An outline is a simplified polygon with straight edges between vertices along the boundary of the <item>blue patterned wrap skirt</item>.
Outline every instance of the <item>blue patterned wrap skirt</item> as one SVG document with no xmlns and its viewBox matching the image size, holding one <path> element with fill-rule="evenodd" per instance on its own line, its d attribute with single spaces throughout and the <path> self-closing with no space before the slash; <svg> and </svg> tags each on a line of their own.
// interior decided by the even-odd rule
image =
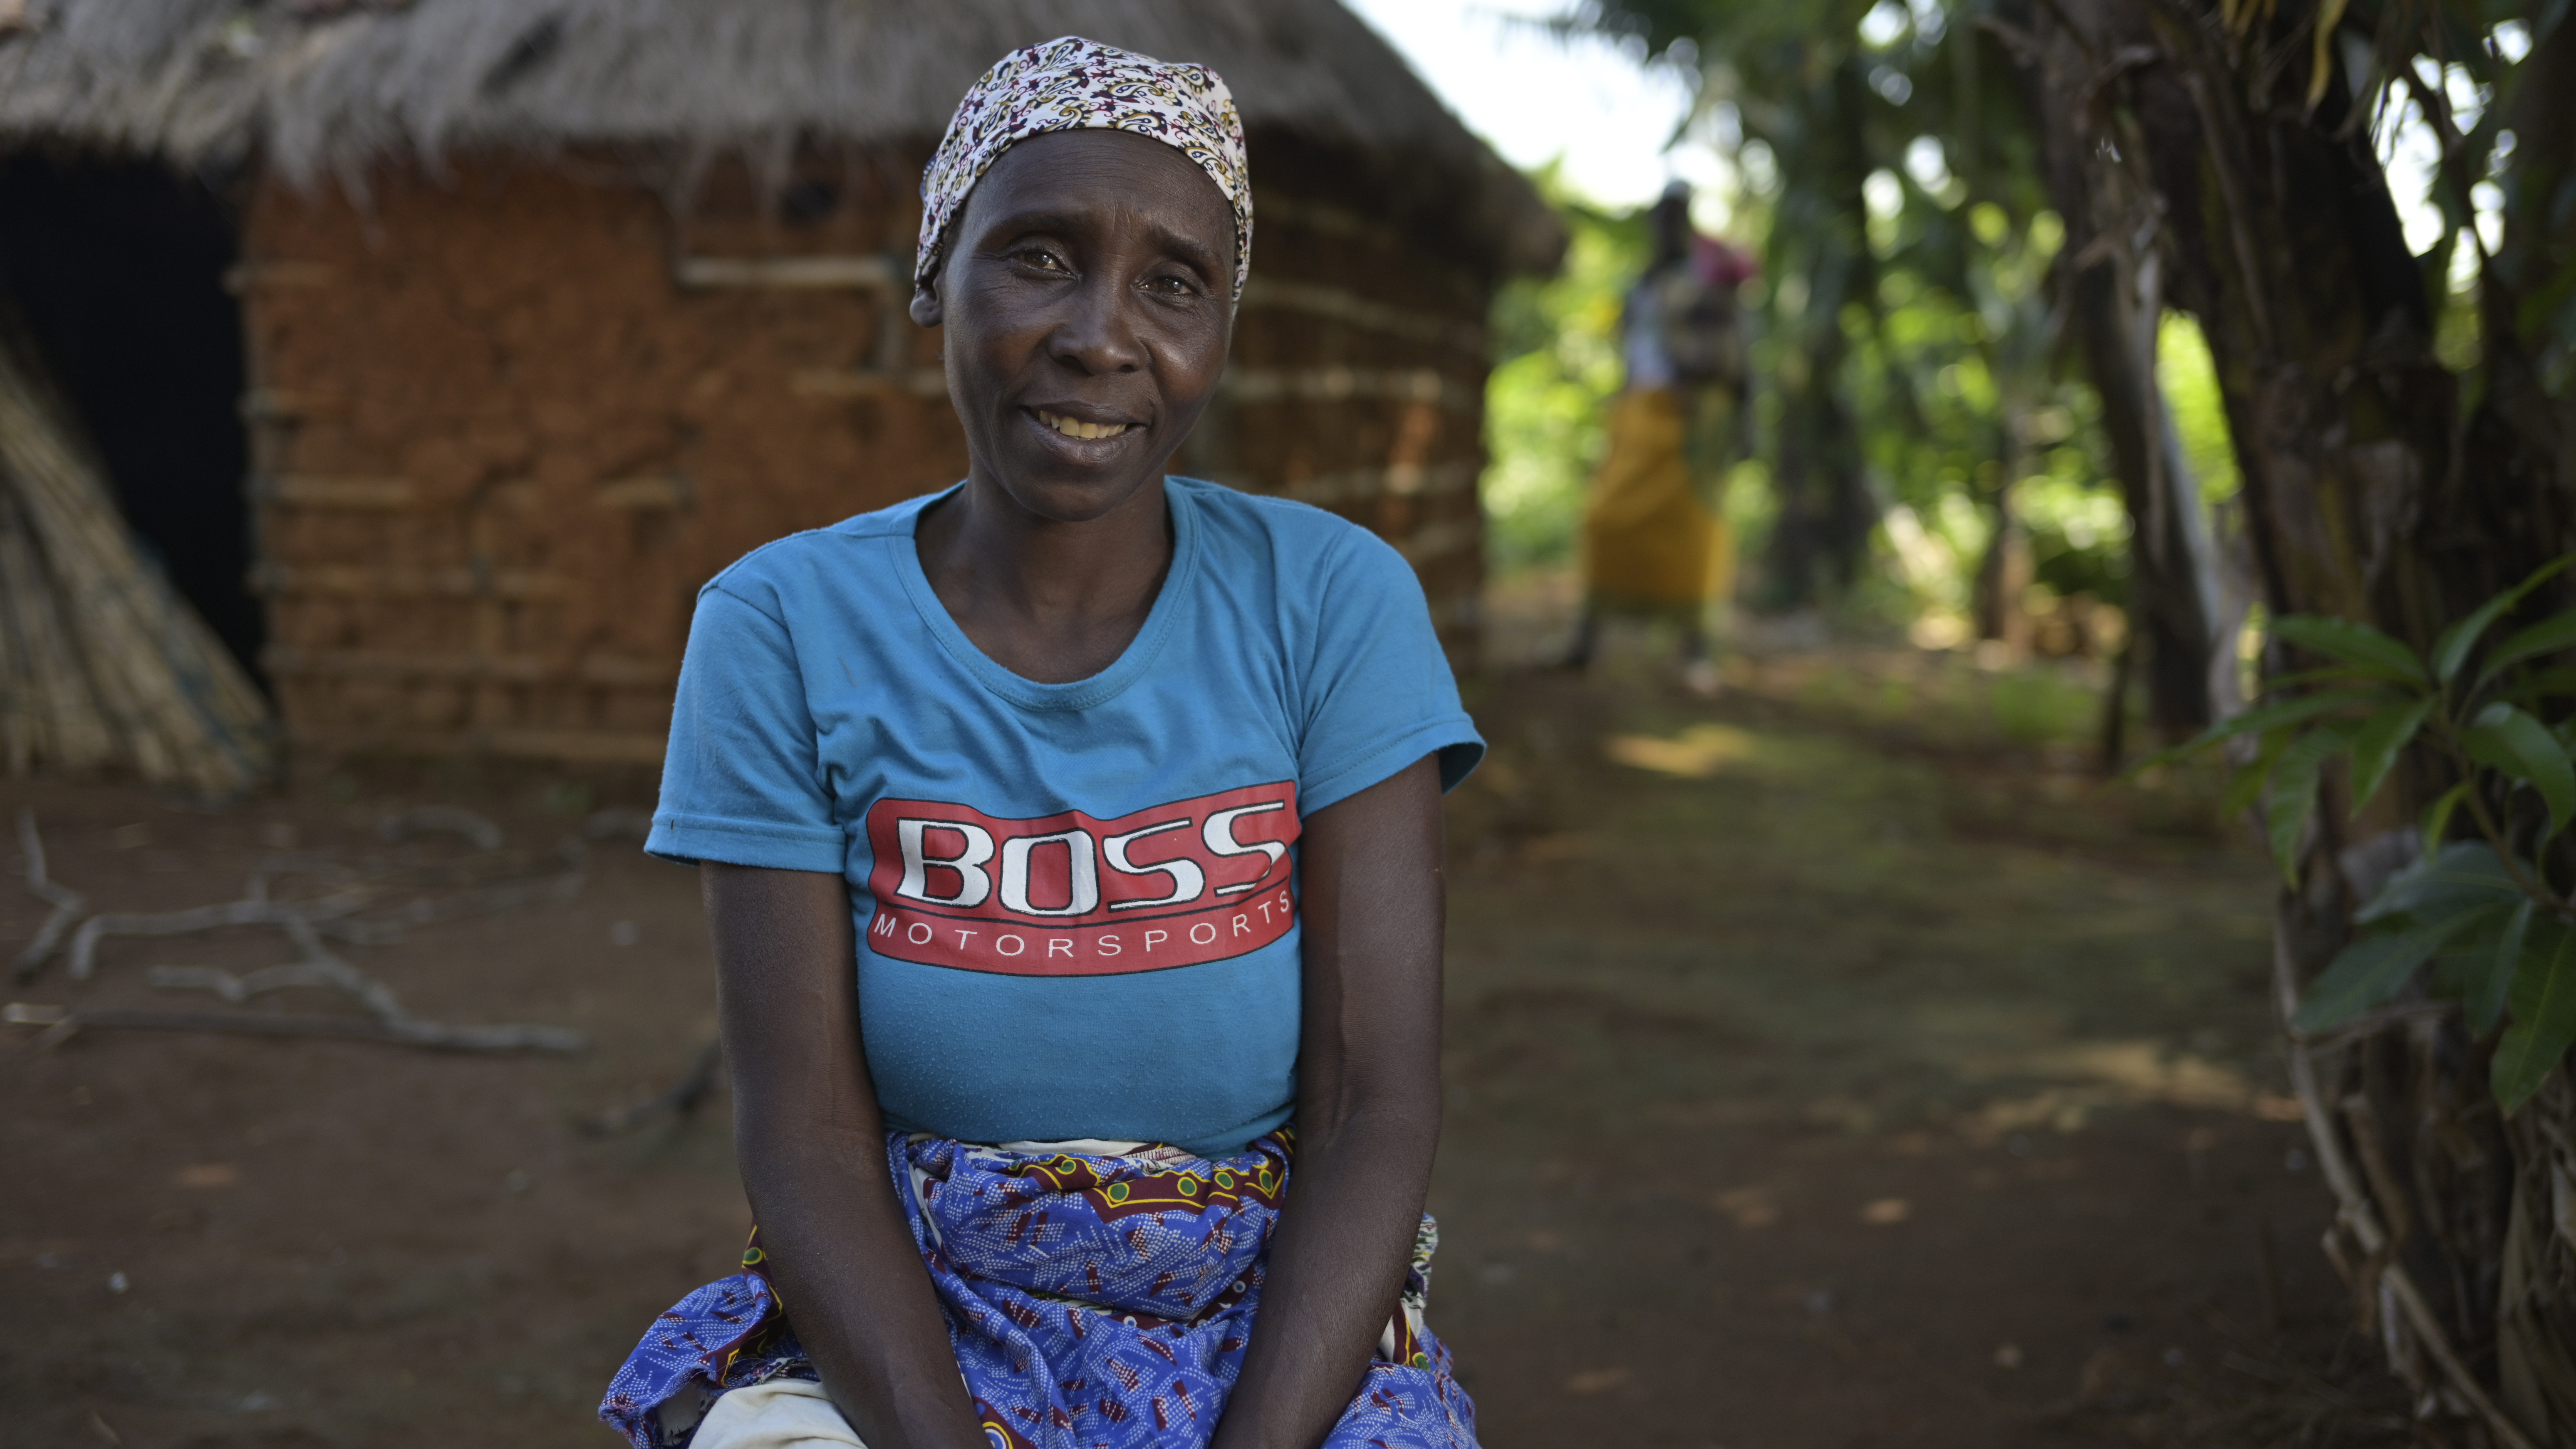
<svg viewBox="0 0 2576 1449">
<path fill-rule="evenodd" d="M 957 1360 L 986 1432 L 996 1449 L 1193 1449 L 1208 1442 L 1239 1372 L 1261 1291 L 1267 1245 L 1285 1194 L 1294 1134 L 1286 1128 L 1227 1158 L 1205 1159 L 1163 1146 L 1115 1156 L 1024 1152 L 890 1133 L 888 1159 L 911 1230 L 944 1311 Z M 741 1273 L 704 1286 L 661 1315 L 613 1380 L 599 1413 L 639 1449 L 680 1449 L 717 1393 L 778 1377 L 816 1378 L 781 1310 L 756 1233 Z M 1452 1374 L 1449 1352 L 1421 1322 L 1436 1227 L 1426 1215 L 1400 1303 L 1353 1401 L 1324 1444 L 1331 1449 L 1475 1449 L 1474 1407 Z"/>
</svg>

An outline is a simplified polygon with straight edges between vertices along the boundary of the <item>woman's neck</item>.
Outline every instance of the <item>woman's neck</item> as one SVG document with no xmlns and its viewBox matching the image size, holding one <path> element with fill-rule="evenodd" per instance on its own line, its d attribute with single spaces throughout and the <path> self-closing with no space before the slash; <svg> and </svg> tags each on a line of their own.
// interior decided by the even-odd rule
<svg viewBox="0 0 2576 1449">
<path fill-rule="evenodd" d="M 1098 518 L 1074 522 L 1046 518 L 1021 507 L 999 484 L 971 475 L 963 490 L 926 511 L 915 529 L 917 557 L 934 593 L 970 641 L 1003 669 L 1039 683 L 1066 683 L 1105 671 L 1125 652 L 1150 614 L 1174 557 L 1174 533 L 1160 476 Z"/>
</svg>

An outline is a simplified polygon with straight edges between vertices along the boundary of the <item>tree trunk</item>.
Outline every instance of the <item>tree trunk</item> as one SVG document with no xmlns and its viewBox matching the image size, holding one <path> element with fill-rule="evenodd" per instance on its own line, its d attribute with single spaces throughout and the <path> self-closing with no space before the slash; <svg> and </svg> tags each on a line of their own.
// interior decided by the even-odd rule
<svg viewBox="0 0 2576 1449">
<path fill-rule="evenodd" d="M 2173 266 L 2172 291 L 2207 333 L 2236 443 L 2252 550 L 2269 610 L 2363 620 L 2423 648 L 2440 629 L 2566 549 L 2576 425 L 2546 387 L 2545 334 L 2522 304 L 2567 276 L 2569 242 L 2540 201 L 2567 177 L 2576 24 L 2545 28 L 2519 91 L 2517 174 L 2547 179 L 2548 193 L 2526 181 L 2484 295 L 2487 359 L 2479 404 L 2464 414 L 2460 382 L 2436 360 L 2425 271 L 2409 253 L 2366 132 L 2339 139 L 2353 103 L 2336 74 L 2310 111 L 2314 9 L 2292 0 L 2242 34 L 2192 0 L 2070 0 L 2038 7 L 2006 38 L 2035 75 L 2053 155 L 2090 197 L 2127 188 Z M 2576 1223 L 2576 1100 L 2562 1074 L 2509 1124 L 2486 1089 L 2487 1044 L 2470 1040 L 2456 1013 L 2422 1011 L 2344 1045 L 2292 1042 L 2292 1068 L 2327 1176 L 2343 1207 L 2327 1246 L 2352 1289 L 2357 1311 L 2426 1410 L 2472 1415 L 2502 1444 L 2576 1443 Z M 2331 781 L 2304 856 L 2303 886 L 2280 901 L 2275 961 L 2284 1010 L 2345 942 L 2356 903 L 2417 848 L 2404 824 L 2451 780 L 2420 756 L 2361 822 Z M 2564 583 L 2533 606 L 2566 607 Z M 2094 244 L 2115 252 L 2123 241 L 2104 230 Z M 2106 399 L 2115 384 L 2094 345 Z"/>
<path fill-rule="evenodd" d="M 1836 322 L 1829 337 L 1813 337 L 1793 380 L 1783 370 L 1779 462 L 1775 475 L 1779 506 L 1767 554 L 1763 603 L 1778 611 L 1821 605 L 1856 580 L 1877 515 L 1862 478 L 1858 428 L 1838 376 L 1848 351 Z"/>
<path fill-rule="evenodd" d="M 1997 478 L 1988 504 L 1993 526 L 1972 585 L 1972 614 L 1978 640 L 1999 642 L 2015 653 L 2028 649 L 2031 630 L 2024 598 L 2036 575 L 2029 531 L 2019 513 L 2016 498 L 2018 481 L 2023 477 L 2027 462 L 2025 446 L 2029 414 L 2016 389 L 2008 384 L 2000 388 L 1997 434 Z M 1988 364 L 1998 379 L 2009 377 L 1989 348 Z"/>
<path fill-rule="evenodd" d="M 1783 171 L 1813 178 L 1790 196 L 1801 214 L 1784 214 L 1774 228 L 1769 269 L 1780 286 L 1803 285 L 1807 294 L 1793 327 L 1785 328 L 1776 376 L 1781 398 L 1775 490 L 1780 504 L 1767 553 L 1760 603 L 1774 611 L 1813 607 L 1853 584 L 1865 562 L 1878 511 L 1865 482 L 1860 434 L 1842 377 L 1851 346 L 1842 321 L 1845 304 L 1871 296 L 1878 280 L 1866 233 L 1863 182 L 1870 168 L 1862 121 L 1870 95 L 1859 62 L 1847 59 L 1814 83 L 1794 127 L 1780 136 L 1777 147 Z"/>
<path fill-rule="evenodd" d="M 2192 469 L 2182 450 L 2156 371 L 2157 340 L 2173 243 L 2133 122 L 2119 113 L 2116 90 L 2093 80 L 2105 69 L 2097 58 L 2104 16 L 2079 0 L 2069 17 L 2095 30 L 2083 37 L 2056 23 L 2038 32 L 2052 61 L 2024 72 L 2046 179 L 2069 232 L 2059 281 L 2102 406 L 2102 420 L 2131 522 L 2129 614 L 2132 658 L 2143 674 L 2148 721 L 2170 744 L 2193 734 L 2238 708 L 2232 642 L 2239 623 L 2226 606 L 2215 542 Z M 2018 23 L 2032 24 L 2032 11 L 2021 6 Z"/>
<path fill-rule="evenodd" d="M 2156 373 L 2162 258 L 2152 251 L 2133 259 L 2106 260 L 2073 278 L 2079 328 L 2131 522 L 2130 613 L 2132 639 L 2140 651 L 2148 721 L 2170 744 L 2195 734 L 2236 709 L 2232 639 L 2241 619 L 2227 615 L 2215 544 L 2194 471 L 2184 453 Z"/>
</svg>

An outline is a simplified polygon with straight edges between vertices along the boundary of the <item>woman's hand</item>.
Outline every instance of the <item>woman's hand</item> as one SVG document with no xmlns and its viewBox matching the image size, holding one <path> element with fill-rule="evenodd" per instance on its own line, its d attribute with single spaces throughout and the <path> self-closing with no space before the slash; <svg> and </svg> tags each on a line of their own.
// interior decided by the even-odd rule
<svg viewBox="0 0 2576 1449">
<path fill-rule="evenodd" d="M 1244 1366 L 1213 1440 L 1211 1449 L 1313 1449 L 1330 1432 L 1359 1388 L 1375 1343 L 1398 1303 L 1428 1185 L 1438 1135 L 1442 943 L 1445 920 L 1442 827 L 1436 759 L 1427 758 L 1305 820 L 1299 863 L 1303 897 L 1303 1014 L 1294 1160 L 1289 1193 L 1269 1250 L 1267 1276 Z"/>
<path fill-rule="evenodd" d="M 721 1030 L 734 1093 L 738 1161 L 775 1281 L 794 1329 L 844 1418 L 871 1449 L 989 1449 L 961 1379 L 945 1323 L 889 1176 L 882 1119 L 864 1057 L 857 1018 L 854 932 L 847 886 L 837 874 L 707 864 L 700 871 L 717 963 Z"/>
</svg>

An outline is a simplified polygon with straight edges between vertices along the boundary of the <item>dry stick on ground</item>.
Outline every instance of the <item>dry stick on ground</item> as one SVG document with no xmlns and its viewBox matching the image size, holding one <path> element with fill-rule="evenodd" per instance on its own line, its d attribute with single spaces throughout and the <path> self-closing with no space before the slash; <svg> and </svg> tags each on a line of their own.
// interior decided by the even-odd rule
<svg viewBox="0 0 2576 1449">
<path fill-rule="evenodd" d="M 46 1026 L 38 1044 L 54 1046 L 82 1030 L 151 1030 L 346 1039 L 442 1050 L 492 1052 L 531 1050 L 575 1053 L 588 1045 L 578 1034 L 544 1026 L 446 1027 L 414 1021 L 407 1030 L 365 1017 L 313 1015 L 273 1015 L 243 1012 L 198 1012 L 113 1008 L 72 1008 L 10 1003 L 0 1015 L 8 1024 Z"/>
<path fill-rule="evenodd" d="M 87 904 L 85 896 L 51 881 L 41 836 L 32 810 L 22 810 L 18 819 L 19 840 L 26 860 L 26 886 L 32 893 L 49 903 L 53 908 L 15 964 L 14 978 L 21 982 L 31 979 Z"/>
<path fill-rule="evenodd" d="M 368 897 L 364 889 L 345 890 L 332 897 L 302 902 L 274 902 L 266 894 L 266 872 L 254 874 L 249 895 L 244 900 L 162 914 L 116 913 L 91 916 L 71 938 L 71 976 L 80 981 L 94 975 L 96 943 L 105 935 L 162 935 L 217 928 L 230 925 L 279 924 L 293 915 L 326 920 L 359 909 Z M 21 811 L 18 823 L 20 842 L 27 861 L 26 887 L 54 908 L 17 960 L 12 977 L 21 984 L 34 978 L 86 904 L 86 897 L 50 881 L 43 842 L 32 811 Z"/>
<path fill-rule="evenodd" d="M 218 968 L 198 966 L 157 966 L 146 969 L 145 984 L 157 990 L 201 989 L 211 991 L 232 1005 L 242 1005 L 254 996 L 291 987 L 334 987 L 344 984 L 331 973 L 308 962 L 294 962 L 260 969 L 239 975 Z"/>
<path fill-rule="evenodd" d="M 75 980 L 88 980 L 95 973 L 97 943 L 106 936 L 171 935 L 233 926 L 310 924 L 342 921 L 369 907 L 383 892 L 380 884 L 358 879 L 328 897 L 287 901 L 272 900 L 267 894 L 268 869 L 255 871 L 246 895 L 240 900 L 170 912 L 101 914 L 83 922 L 70 943 L 70 973 Z M 567 839 L 560 850 L 567 868 L 550 881 L 506 881 L 442 901 L 421 897 L 388 918 L 364 922 L 348 921 L 345 936 L 363 945 L 397 937 L 404 925 L 424 925 L 468 915 L 504 910 L 546 899 L 567 900 L 582 886 L 588 849 L 577 840 Z M 21 981 L 33 972 L 22 967 Z"/>
<path fill-rule="evenodd" d="M 459 1026 L 429 1021 L 409 1014 L 389 987 L 366 976 L 325 948 L 309 920 L 290 919 L 285 928 L 305 954 L 305 967 L 326 974 L 359 1000 L 404 1044 L 458 1050 L 487 1051 L 537 1050 L 569 1053 L 587 1049 L 586 1037 L 570 1029 L 526 1024 Z"/>
<path fill-rule="evenodd" d="M 104 937 L 173 935 L 233 926 L 319 924 L 355 944 L 378 944 L 397 938 L 407 926 L 430 924 L 547 901 L 566 902 L 579 893 L 586 880 L 587 846 L 569 837 L 557 848 L 565 869 L 550 879 L 503 881 L 443 899 L 424 897 L 370 920 L 354 918 L 385 893 L 385 885 L 342 872 L 343 888 L 329 896 L 288 901 L 275 901 L 267 895 L 268 862 L 253 874 L 247 894 L 239 900 L 163 913 L 107 913 L 88 918 L 72 936 L 69 952 L 71 977 L 85 981 L 95 975 L 97 946 Z M 51 920 L 22 958 L 15 978 L 22 982 L 34 977 L 62 930 Z"/>
<path fill-rule="evenodd" d="M 209 967 L 162 967 L 146 975 L 150 984 L 165 989 L 209 989 L 231 1002 L 289 986 L 331 986 L 346 992 L 367 1008 L 370 1018 L 55 1007 L 12 1003 L 4 1015 L 9 1024 L 45 1026 L 42 1043 L 54 1046 L 81 1029 L 146 1029 L 337 1037 L 450 1050 L 575 1052 L 586 1049 L 586 1038 L 568 1029 L 536 1025 L 455 1026 L 410 1015 L 391 988 L 359 971 L 323 945 L 319 925 L 359 911 L 375 894 L 362 884 L 313 900 L 273 901 L 267 895 L 268 871 L 255 874 L 245 899 L 168 913 L 122 913 L 91 916 L 72 937 L 70 976 L 79 981 L 94 976 L 96 943 L 106 935 L 171 935 L 242 925 L 279 925 L 298 946 L 303 960 L 238 976 Z M 27 887 L 55 908 L 19 961 L 16 979 L 28 980 L 51 953 L 65 926 L 85 908 L 85 898 L 51 882 L 32 812 L 20 816 L 20 836 L 28 861 Z M 572 869 L 556 882 L 508 884 L 473 892 L 473 904 L 501 910 L 551 892 L 559 897 L 580 887 L 583 849 L 573 841 Z"/>
<path fill-rule="evenodd" d="M 45 1026 L 42 1045 L 56 1045 L 83 1029 L 138 1029 L 334 1037 L 445 1050 L 499 1052 L 528 1050 L 571 1053 L 587 1049 L 586 1037 L 569 1029 L 527 1024 L 457 1026 L 410 1015 L 391 988 L 365 975 L 325 947 L 311 919 L 289 914 L 279 922 L 305 955 L 303 961 L 239 976 L 209 968 L 163 968 L 146 979 L 165 988 L 205 988 L 236 1002 L 260 992 L 296 985 L 331 986 L 348 993 L 369 1011 L 367 1019 L 310 1014 L 286 1015 L 61 1007 L 11 1003 L 4 1016 L 10 1024 Z"/>
<path fill-rule="evenodd" d="M 280 925 L 292 932 L 299 924 L 309 931 L 311 922 L 349 915 L 366 905 L 369 892 L 354 890 L 315 900 L 273 902 L 262 892 L 240 900 L 164 913 L 120 913 L 93 915 L 74 934 L 68 953 L 71 978 L 85 982 L 95 974 L 97 943 L 106 936 L 150 936 L 183 934 L 229 926 Z"/>
<path fill-rule="evenodd" d="M 224 1030 L 276 1033 L 275 1021 L 339 1022 L 341 1029 L 319 1026 L 290 1028 L 288 1034 L 344 1035 L 426 1047 L 483 1051 L 538 1050 L 564 1052 L 582 1051 L 588 1043 L 579 1033 L 562 1028 L 519 1024 L 456 1026 L 427 1020 L 408 1013 L 390 987 L 362 973 L 325 947 L 311 919 L 291 915 L 280 923 L 302 952 L 303 961 L 239 976 L 207 968 L 164 968 L 147 979 L 158 987 L 211 989 L 235 1002 L 262 991 L 298 985 L 334 986 L 356 999 L 375 1018 L 371 1026 L 331 1017 L 280 1017 L 208 1013 L 133 1013 L 74 1011 L 68 1016 L 75 1025 L 147 1027 L 163 1019 L 192 1023 L 163 1029 Z"/>
</svg>

